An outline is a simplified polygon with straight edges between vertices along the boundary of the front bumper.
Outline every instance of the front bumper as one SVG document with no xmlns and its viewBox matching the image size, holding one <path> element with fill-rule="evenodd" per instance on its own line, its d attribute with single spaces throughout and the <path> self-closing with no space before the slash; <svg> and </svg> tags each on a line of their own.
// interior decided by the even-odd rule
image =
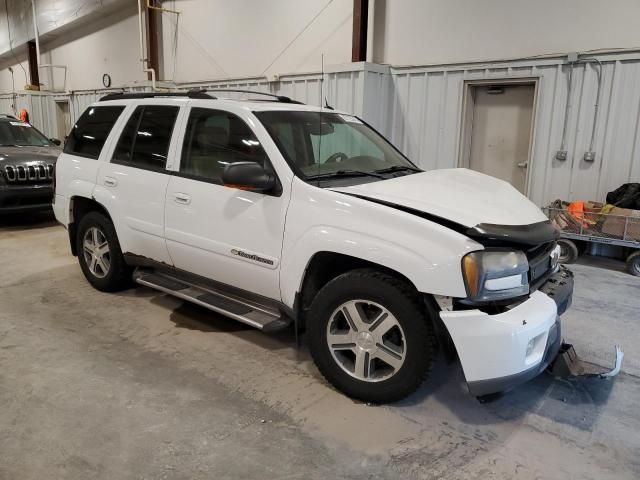
<svg viewBox="0 0 640 480">
<path fill-rule="evenodd" d="M 0 214 L 11 213 L 46 210 L 51 209 L 53 196 L 53 187 L 51 183 L 43 184 L 14 186 L 12 185 L 0 186 Z"/>
<path fill-rule="evenodd" d="M 508 390 L 533 378 L 546 369 L 558 353 L 562 340 L 560 321 L 559 316 L 570 306 L 573 292 L 573 274 L 563 267 L 525 301 L 502 313 L 492 315 L 478 309 L 454 311 L 442 311 L 440 315 L 456 347 L 468 385 L 470 393 L 479 396 Z"/>
</svg>

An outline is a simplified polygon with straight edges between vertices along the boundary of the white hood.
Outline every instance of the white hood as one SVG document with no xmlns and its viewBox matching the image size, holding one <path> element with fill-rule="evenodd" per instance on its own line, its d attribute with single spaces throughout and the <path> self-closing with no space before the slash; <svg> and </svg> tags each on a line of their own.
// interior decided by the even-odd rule
<svg viewBox="0 0 640 480">
<path fill-rule="evenodd" d="M 526 225 L 543 221 L 547 219 L 540 209 L 512 186 L 506 182 L 471 170 L 460 168 L 434 170 L 387 180 L 347 187 L 333 189 L 333 190 L 396 204 L 433 215 L 470 227 L 483 223 L 502 225 Z"/>
</svg>

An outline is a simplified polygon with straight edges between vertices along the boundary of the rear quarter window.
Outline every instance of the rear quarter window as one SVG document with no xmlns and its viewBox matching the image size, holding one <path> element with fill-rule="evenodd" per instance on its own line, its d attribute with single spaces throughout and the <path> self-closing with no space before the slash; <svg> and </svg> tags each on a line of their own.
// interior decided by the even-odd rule
<svg viewBox="0 0 640 480">
<path fill-rule="evenodd" d="M 94 159 L 98 158 L 106 140 L 115 123 L 124 109 L 124 106 L 101 106 L 97 107 L 91 107 L 86 110 L 71 130 L 64 147 L 64 152 L 70 154 L 84 157 Z"/>
</svg>

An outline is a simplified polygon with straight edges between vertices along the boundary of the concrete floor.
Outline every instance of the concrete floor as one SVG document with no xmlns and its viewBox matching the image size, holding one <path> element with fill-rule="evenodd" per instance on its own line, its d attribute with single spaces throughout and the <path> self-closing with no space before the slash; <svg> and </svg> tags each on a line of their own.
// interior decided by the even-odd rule
<svg viewBox="0 0 640 480">
<path fill-rule="evenodd" d="M 627 347 L 623 373 L 613 381 L 562 381 L 543 376 L 490 404 L 482 404 L 465 394 L 459 365 L 438 364 L 433 378 L 408 400 L 389 406 L 368 406 L 348 399 L 327 385 L 313 366 L 306 349 L 297 349 L 291 332 L 267 335 L 148 289 L 138 288 L 119 294 L 103 294 L 89 287 L 69 251 L 66 232 L 45 216 L 27 220 L 0 219 L 0 479 L 198 479 L 227 478 L 312 479 L 338 478 L 549 479 L 640 479 L 640 345 L 640 280 L 621 272 L 621 264 L 600 261 L 606 268 L 575 264 L 576 288 L 573 308 L 564 316 L 564 335 L 584 358 L 607 365 L 612 361 L 615 341 Z"/>
</svg>

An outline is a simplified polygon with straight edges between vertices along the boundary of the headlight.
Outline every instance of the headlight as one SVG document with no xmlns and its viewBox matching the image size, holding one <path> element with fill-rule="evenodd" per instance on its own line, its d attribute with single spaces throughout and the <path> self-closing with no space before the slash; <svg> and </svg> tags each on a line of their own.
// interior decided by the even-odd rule
<svg viewBox="0 0 640 480">
<path fill-rule="evenodd" d="M 463 257 L 462 264 L 463 275 L 468 296 L 467 300 L 474 301 L 490 301 L 506 299 L 529 294 L 528 273 L 529 267 L 527 259 L 524 253 L 520 251 L 489 251 L 479 251 L 470 253 Z"/>
</svg>

